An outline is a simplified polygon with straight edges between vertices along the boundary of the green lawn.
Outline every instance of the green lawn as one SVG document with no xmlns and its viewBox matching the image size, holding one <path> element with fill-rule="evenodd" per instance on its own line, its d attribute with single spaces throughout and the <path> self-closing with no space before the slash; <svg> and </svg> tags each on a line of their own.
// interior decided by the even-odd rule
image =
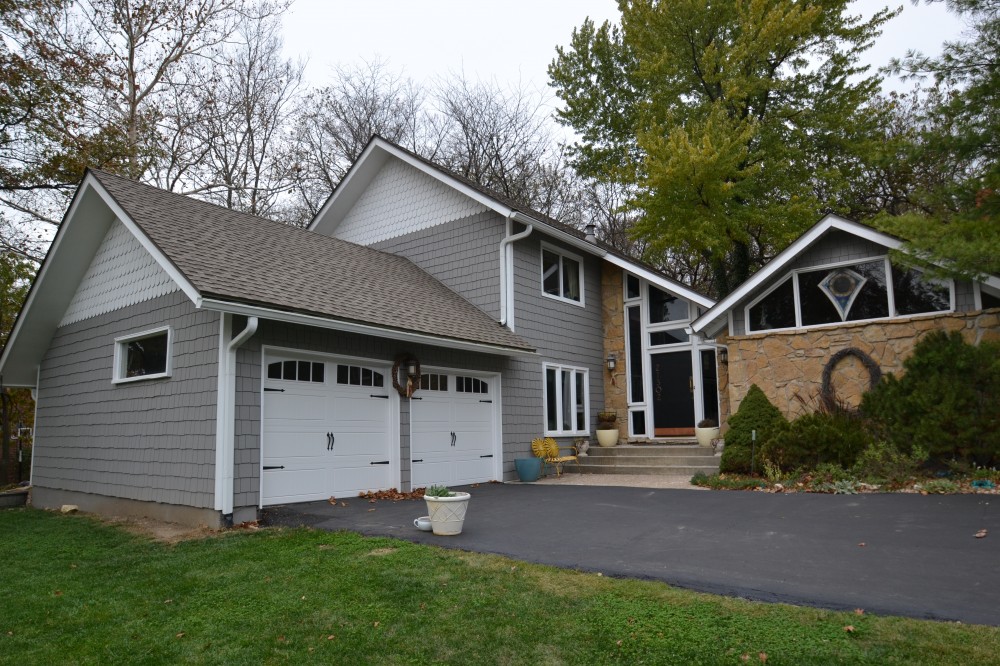
<svg viewBox="0 0 1000 666">
<path fill-rule="evenodd" d="M 0 664 L 211 663 L 454 664 L 759 663 L 764 652 L 768 664 L 859 663 L 989 664 L 1000 660 L 1000 629 L 872 616 L 748 602 L 676 590 L 660 583 L 619 580 L 391 540 L 302 530 L 237 531 L 167 546 L 84 517 L 22 509 L 0 511 Z"/>
</svg>

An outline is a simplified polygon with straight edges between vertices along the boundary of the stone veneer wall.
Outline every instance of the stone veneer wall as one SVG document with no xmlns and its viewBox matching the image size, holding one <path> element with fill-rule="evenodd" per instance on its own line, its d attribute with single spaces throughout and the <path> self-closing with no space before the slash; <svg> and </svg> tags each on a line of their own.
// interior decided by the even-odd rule
<svg viewBox="0 0 1000 666">
<path fill-rule="evenodd" d="M 848 324 L 834 328 L 759 333 L 728 338 L 728 392 L 721 388 L 725 385 L 720 374 L 720 388 L 723 392 L 722 419 L 736 410 L 752 384 L 757 384 L 767 396 L 788 418 L 816 410 L 822 382 L 823 369 L 833 355 L 840 350 L 853 347 L 867 354 L 880 366 L 882 373 L 901 373 L 902 363 L 922 337 L 933 330 L 960 331 L 967 341 L 977 344 L 983 340 L 1000 341 L 1000 308 L 983 311 L 922 316 L 906 319 Z M 831 379 L 838 400 L 853 406 L 859 405 L 862 393 L 869 388 L 869 374 L 858 359 L 849 355 L 834 367 Z"/>
<path fill-rule="evenodd" d="M 600 410 L 614 411 L 617 415 L 620 439 L 628 439 L 627 366 L 625 343 L 625 331 L 623 293 L 623 270 L 607 262 L 602 262 L 601 290 L 602 306 L 602 316 L 605 360 L 612 353 L 616 359 L 616 367 L 613 373 L 605 368 L 603 372 L 605 404 Z"/>
</svg>

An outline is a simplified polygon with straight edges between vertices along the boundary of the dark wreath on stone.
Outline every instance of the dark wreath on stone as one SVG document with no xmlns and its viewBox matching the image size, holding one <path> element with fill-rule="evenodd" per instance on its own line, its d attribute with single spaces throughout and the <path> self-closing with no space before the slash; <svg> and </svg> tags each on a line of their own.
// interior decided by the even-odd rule
<svg viewBox="0 0 1000 666">
<path fill-rule="evenodd" d="M 839 363 L 848 356 L 853 356 L 859 360 L 868 371 L 870 380 L 869 390 L 875 388 L 881 379 L 882 373 L 879 364 L 866 353 L 856 348 L 846 348 L 835 353 L 824 367 L 822 374 L 822 385 L 820 393 L 820 399 L 824 407 L 831 411 L 841 408 L 837 403 L 836 394 L 832 384 L 832 372 Z"/>
<path fill-rule="evenodd" d="M 421 376 L 421 368 L 419 360 L 409 354 L 404 354 L 397 357 L 391 371 L 392 379 L 392 385 L 401 397 L 408 398 L 412 397 L 413 393 L 419 388 Z M 410 361 L 414 362 L 416 366 L 416 373 L 412 380 L 408 376 L 406 386 L 400 384 L 399 375 L 399 368 L 408 365 Z"/>
</svg>

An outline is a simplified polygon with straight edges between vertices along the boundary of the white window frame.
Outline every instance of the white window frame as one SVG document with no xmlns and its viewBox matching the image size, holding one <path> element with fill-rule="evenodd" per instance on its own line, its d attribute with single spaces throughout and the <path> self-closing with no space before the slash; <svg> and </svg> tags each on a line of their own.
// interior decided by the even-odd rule
<svg viewBox="0 0 1000 666">
<path fill-rule="evenodd" d="M 556 246 L 542 242 L 539 257 L 539 283 L 541 294 L 547 298 L 580 307 L 585 307 L 585 279 L 584 275 L 585 267 L 582 257 L 566 251 Z M 576 262 L 579 266 L 578 275 L 580 300 L 574 300 L 561 295 L 563 287 L 563 259 L 569 259 Z M 545 274 L 544 253 L 546 252 L 557 255 L 559 259 L 559 275 L 560 295 L 554 295 L 545 291 L 544 282 Z"/>
<path fill-rule="evenodd" d="M 744 335 L 803 329 L 815 329 L 835 327 L 878 321 L 906 319 L 919 316 L 954 313 L 956 307 L 956 290 L 955 281 L 951 279 L 936 279 L 930 281 L 949 288 L 949 309 L 935 312 L 904 315 L 897 314 L 892 277 L 892 264 L 888 255 L 855 259 L 827 264 L 797 268 L 792 270 L 744 307 Z M 801 317 L 801 303 L 798 277 L 800 273 L 827 270 L 864 263 L 870 263 L 882 260 L 884 264 L 884 270 L 886 282 L 887 301 L 889 316 L 883 317 L 819 324 L 803 325 Z M 766 298 L 789 279 L 792 281 L 794 302 L 795 326 L 782 328 L 751 329 L 750 309 Z"/>
<path fill-rule="evenodd" d="M 117 337 L 113 340 L 115 344 L 112 383 L 119 384 L 164 378 L 172 376 L 172 356 L 173 334 L 172 326 L 167 325 L 135 333 Z M 127 357 L 127 347 L 130 342 L 155 337 L 165 332 L 167 336 L 165 371 L 160 373 L 130 377 L 125 376 Z"/>
<path fill-rule="evenodd" d="M 552 363 L 543 363 L 542 368 L 543 420 L 544 435 L 553 437 L 562 436 L 577 436 L 590 434 L 590 404 L 589 369 L 582 367 L 571 366 Z M 562 429 L 550 430 L 548 426 L 547 410 L 548 402 L 548 386 L 547 377 L 549 369 L 556 370 L 556 387 L 562 387 L 562 373 L 567 372 L 572 374 L 570 383 L 571 397 L 574 407 L 578 402 L 578 397 L 576 393 L 577 383 L 575 379 L 576 374 L 583 374 L 583 395 L 584 420 L 585 428 L 581 430 L 573 429 L 566 430 Z M 556 390 L 555 405 L 558 426 L 563 416 L 562 391 Z M 572 410 L 572 414 L 575 418 L 576 412 Z"/>
</svg>

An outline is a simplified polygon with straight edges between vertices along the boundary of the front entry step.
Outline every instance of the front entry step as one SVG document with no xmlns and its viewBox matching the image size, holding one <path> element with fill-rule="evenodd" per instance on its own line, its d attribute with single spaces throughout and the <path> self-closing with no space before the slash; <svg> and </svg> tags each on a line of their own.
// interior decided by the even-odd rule
<svg viewBox="0 0 1000 666">
<path fill-rule="evenodd" d="M 709 474 L 717 474 L 719 469 L 719 457 L 715 456 L 712 449 L 690 444 L 644 444 L 642 445 L 622 445 L 614 447 L 590 447 L 587 456 L 579 458 L 579 471 L 575 465 L 564 465 L 564 471 L 588 474 L 628 474 L 673 476 L 682 475 L 691 476 L 698 472 Z"/>
</svg>

